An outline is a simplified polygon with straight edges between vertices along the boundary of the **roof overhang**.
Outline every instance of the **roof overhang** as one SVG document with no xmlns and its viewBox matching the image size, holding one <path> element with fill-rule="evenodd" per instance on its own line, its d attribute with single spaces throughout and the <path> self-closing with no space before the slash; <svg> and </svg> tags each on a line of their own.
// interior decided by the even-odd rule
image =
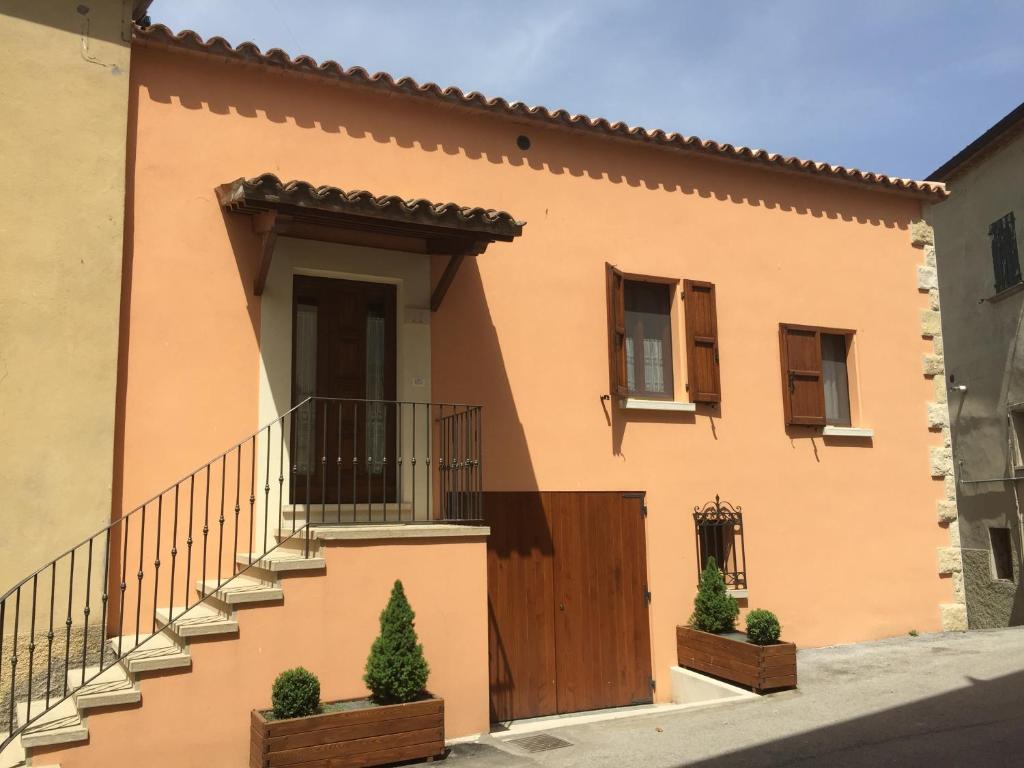
<svg viewBox="0 0 1024 768">
<path fill-rule="evenodd" d="M 1024 131 L 1024 103 L 1022 103 L 928 176 L 927 181 L 945 182 L 981 162 Z"/>
<path fill-rule="evenodd" d="M 444 254 L 450 257 L 449 265 L 435 290 L 431 308 L 436 309 L 463 258 L 482 253 L 493 241 L 509 242 L 520 235 L 525 224 L 503 211 L 387 195 L 377 196 L 364 190 L 347 191 L 331 186 L 316 186 L 304 181 L 283 182 L 270 173 L 252 178 L 241 178 L 218 186 L 217 193 L 220 204 L 231 213 L 250 216 L 254 232 L 262 238 L 262 256 L 253 291 L 259 296 L 264 288 L 277 236 L 285 236 L 428 254 Z"/>
</svg>

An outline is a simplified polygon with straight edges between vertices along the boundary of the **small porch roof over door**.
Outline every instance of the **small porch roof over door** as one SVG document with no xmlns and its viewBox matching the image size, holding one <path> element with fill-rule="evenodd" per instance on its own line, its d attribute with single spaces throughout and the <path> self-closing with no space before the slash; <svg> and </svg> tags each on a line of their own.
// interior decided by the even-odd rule
<svg viewBox="0 0 1024 768">
<path fill-rule="evenodd" d="M 254 295 L 260 295 L 265 285 L 277 236 L 284 236 L 382 248 L 419 253 L 449 255 L 449 262 L 432 295 L 431 308 L 436 311 L 465 256 L 482 254 L 491 242 L 509 242 L 520 235 L 526 223 L 503 211 L 445 203 L 435 203 L 425 199 L 406 199 L 393 195 L 376 195 L 364 190 L 347 191 L 331 186 L 318 186 L 299 180 L 284 182 L 272 173 L 250 178 L 241 178 L 218 186 L 217 192 L 220 203 L 230 213 L 251 216 L 254 233 L 261 238 L 261 257 L 253 288 Z"/>
</svg>

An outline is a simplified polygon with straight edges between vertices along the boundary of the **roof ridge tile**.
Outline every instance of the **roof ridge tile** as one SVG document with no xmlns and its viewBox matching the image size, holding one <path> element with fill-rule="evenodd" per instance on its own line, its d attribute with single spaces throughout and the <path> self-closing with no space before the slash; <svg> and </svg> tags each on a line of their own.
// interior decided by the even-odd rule
<svg viewBox="0 0 1024 768">
<path fill-rule="evenodd" d="M 931 181 L 919 181 L 778 154 L 657 129 L 629 126 L 620 120 L 613 123 L 603 117 L 592 118 L 584 114 L 571 115 L 563 109 L 550 110 L 542 105 L 532 106 L 498 97 L 489 98 L 477 91 L 466 93 L 454 86 L 444 88 L 432 82 L 420 83 L 407 75 L 396 79 L 387 72 L 370 73 L 361 66 L 344 67 L 333 59 L 320 63 L 304 53 L 293 58 L 280 48 L 271 48 L 265 54 L 256 44 L 247 41 L 233 46 L 222 36 L 214 36 L 205 41 L 196 31 L 186 30 L 175 33 L 163 24 L 154 24 L 144 28 L 135 26 L 134 39 L 142 43 L 167 46 L 243 60 L 251 60 L 268 65 L 333 77 L 345 81 L 355 81 L 404 93 L 515 116 L 521 116 L 544 122 L 565 125 L 569 128 L 619 136 L 647 143 L 667 146 L 844 180 L 906 193 L 941 199 L 948 195 L 944 184 Z"/>
</svg>

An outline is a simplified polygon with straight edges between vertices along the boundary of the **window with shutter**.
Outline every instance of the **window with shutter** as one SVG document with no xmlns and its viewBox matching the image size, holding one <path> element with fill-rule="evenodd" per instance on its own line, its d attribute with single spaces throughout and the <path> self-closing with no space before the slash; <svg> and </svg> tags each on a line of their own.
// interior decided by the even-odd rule
<svg viewBox="0 0 1024 768">
<path fill-rule="evenodd" d="M 686 330 L 687 364 L 689 399 L 694 402 L 721 402 L 720 370 L 715 287 L 713 283 L 689 280 L 684 280 L 684 299 Z"/>
<path fill-rule="evenodd" d="M 780 325 L 780 351 L 781 355 L 785 420 L 788 425 L 851 427 L 851 410 L 849 388 L 848 356 L 850 331 L 791 325 Z"/>
<path fill-rule="evenodd" d="M 991 242 L 991 249 L 995 280 L 995 291 L 998 293 L 1022 282 L 1021 271 L 1016 238 L 1014 213 L 1010 212 L 990 225 L 988 232 Z"/>
</svg>

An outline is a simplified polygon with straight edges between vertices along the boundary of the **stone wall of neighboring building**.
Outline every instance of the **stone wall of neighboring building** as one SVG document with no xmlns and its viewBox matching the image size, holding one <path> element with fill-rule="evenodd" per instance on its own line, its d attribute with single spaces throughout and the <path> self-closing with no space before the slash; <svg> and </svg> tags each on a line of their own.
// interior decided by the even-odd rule
<svg viewBox="0 0 1024 768">
<path fill-rule="evenodd" d="M 948 514 L 950 527 L 957 530 L 960 551 L 943 553 L 944 566 L 963 583 L 969 628 L 990 628 L 1024 623 L 1024 596 L 1020 584 L 1022 542 L 1021 511 L 1018 498 L 1024 473 L 1017 469 L 1015 438 L 1010 412 L 1024 401 L 1024 283 L 996 293 L 989 227 L 1011 211 L 1019 222 L 1024 218 L 1024 187 L 1019 183 L 1024 170 L 1024 136 L 1018 136 L 991 149 L 986 156 L 955 170 L 946 182 L 952 194 L 947 200 L 932 207 L 928 218 L 934 229 L 939 287 L 942 299 L 942 336 L 946 377 L 940 389 L 948 389 L 953 462 L 956 475 L 956 504 Z M 1009 529 L 1012 551 L 1013 580 L 996 578 L 990 529 Z M 1017 234 L 1018 253 L 1024 244 Z"/>
<path fill-rule="evenodd" d="M 0 1 L 0 102 L 2 106 L 0 197 L 0 418 L 4 427 L 0 446 L 0 510 L 6 535 L 0 546 L 0 592 L 110 521 L 125 189 L 125 159 L 132 4 L 121 0 L 92 0 L 86 4 L 32 0 Z"/>
</svg>

